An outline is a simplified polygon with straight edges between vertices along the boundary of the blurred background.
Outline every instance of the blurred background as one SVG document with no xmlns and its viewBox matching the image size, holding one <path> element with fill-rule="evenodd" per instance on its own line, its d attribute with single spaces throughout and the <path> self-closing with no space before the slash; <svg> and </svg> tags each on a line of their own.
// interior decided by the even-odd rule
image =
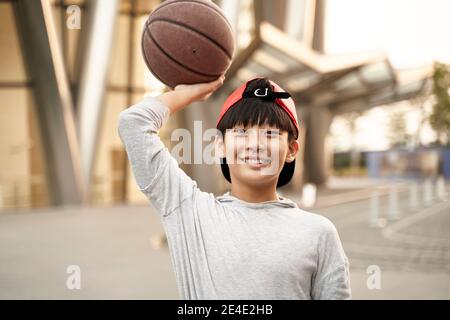
<svg viewBox="0 0 450 320">
<path fill-rule="evenodd" d="M 450 2 L 446 0 L 219 0 L 214 2 L 221 7 L 235 31 L 236 51 L 224 85 L 205 103 L 197 103 L 174 115 L 159 133 L 169 149 L 180 142 L 170 138 L 174 128 L 187 128 L 192 134 L 192 143 L 207 145 L 194 132 L 194 121 L 202 121 L 202 131 L 213 128 L 223 100 L 237 87 L 252 77 L 267 76 L 293 95 L 302 124 L 301 149 L 293 182 L 278 191 L 297 202 L 301 208 L 324 215 L 335 223 L 350 261 L 353 296 L 358 299 L 450 299 L 450 293 L 450 47 Z M 93 299 L 178 299 L 170 258 L 160 222 L 150 203 L 138 190 L 117 131 L 118 113 L 148 95 L 157 95 L 169 90 L 149 73 L 141 56 L 140 38 L 143 25 L 151 11 L 163 1 L 156 0 L 5 0 L 0 2 L 0 105 L 0 299 Z M 180 165 L 203 189 L 219 196 L 230 189 L 218 166 L 204 164 Z M 68 285 L 75 275 L 80 275 L 79 289 Z"/>
</svg>

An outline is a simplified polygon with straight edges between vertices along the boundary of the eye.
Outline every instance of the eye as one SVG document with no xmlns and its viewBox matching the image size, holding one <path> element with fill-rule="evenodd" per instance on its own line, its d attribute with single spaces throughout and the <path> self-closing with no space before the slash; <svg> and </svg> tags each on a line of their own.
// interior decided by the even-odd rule
<svg viewBox="0 0 450 320">
<path fill-rule="evenodd" d="M 245 136 L 246 134 L 246 130 L 243 128 L 236 128 L 233 130 L 236 135 L 239 136 Z"/>
<path fill-rule="evenodd" d="M 279 134 L 279 130 L 266 130 L 266 133 L 265 133 L 267 137 L 275 137 L 279 136 L 280 132 Z"/>
</svg>

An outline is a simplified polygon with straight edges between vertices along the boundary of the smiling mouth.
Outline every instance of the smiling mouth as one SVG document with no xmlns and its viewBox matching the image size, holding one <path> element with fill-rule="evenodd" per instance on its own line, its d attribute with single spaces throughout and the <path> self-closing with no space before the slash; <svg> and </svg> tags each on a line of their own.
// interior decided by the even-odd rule
<svg viewBox="0 0 450 320">
<path fill-rule="evenodd" d="M 239 160 L 246 163 L 250 165 L 258 166 L 267 165 L 271 164 L 272 161 L 269 159 L 264 159 L 256 157 L 240 157 Z"/>
</svg>

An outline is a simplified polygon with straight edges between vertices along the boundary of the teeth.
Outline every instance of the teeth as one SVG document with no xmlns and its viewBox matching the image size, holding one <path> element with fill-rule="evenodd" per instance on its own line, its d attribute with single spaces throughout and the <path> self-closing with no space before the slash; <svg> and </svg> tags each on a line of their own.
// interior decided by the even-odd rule
<svg viewBox="0 0 450 320">
<path fill-rule="evenodd" d="M 270 164 L 271 162 L 271 160 L 267 159 L 248 159 L 242 158 L 244 159 L 240 159 L 246 163 L 253 164 Z"/>
</svg>

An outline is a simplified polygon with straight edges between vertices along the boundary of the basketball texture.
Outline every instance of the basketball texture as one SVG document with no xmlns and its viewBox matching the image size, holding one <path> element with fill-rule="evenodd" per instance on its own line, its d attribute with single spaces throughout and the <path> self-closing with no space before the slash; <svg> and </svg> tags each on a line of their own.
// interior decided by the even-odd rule
<svg viewBox="0 0 450 320">
<path fill-rule="evenodd" d="M 208 82 L 212 81 L 224 74 L 229 67 L 233 59 L 235 44 L 232 28 L 220 8 L 211 1 L 207 0 L 170 0 L 162 3 L 151 13 L 145 24 L 142 36 L 142 51 L 145 62 L 152 74 L 162 82 L 173 89 L 177 84 L 190 84 Z"/>
</svg>

